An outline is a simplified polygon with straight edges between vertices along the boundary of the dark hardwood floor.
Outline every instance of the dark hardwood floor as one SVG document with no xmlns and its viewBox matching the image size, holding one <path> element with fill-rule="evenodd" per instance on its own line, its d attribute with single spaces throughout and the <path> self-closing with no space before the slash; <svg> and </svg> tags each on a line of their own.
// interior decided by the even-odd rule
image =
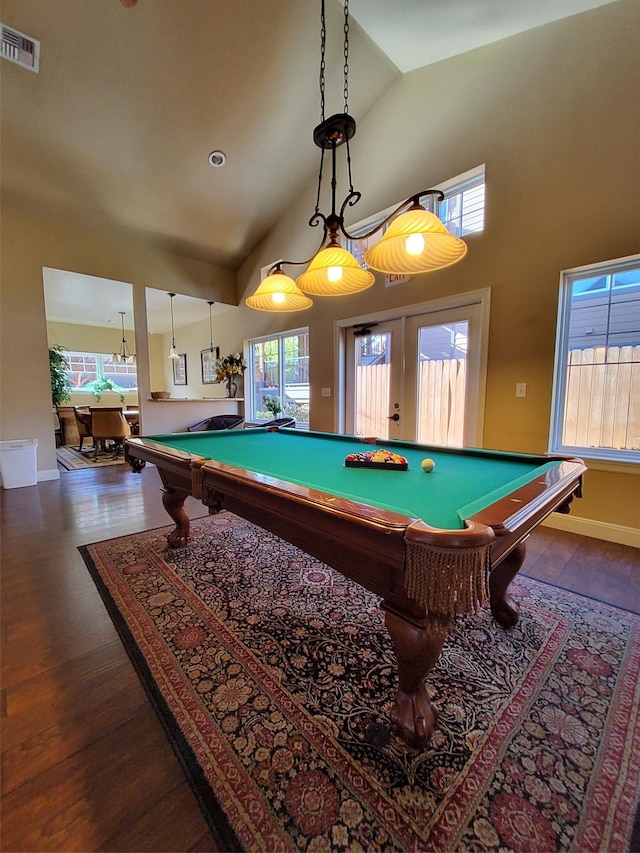
<svg viewBox="0 0 640 853">
<path fill-rule="evenodd" d="M 2 687 L 0 713 L 2 717 L 2 851 L 211 851 L 217 849 L 173 752 L 137 678 L 76 546 L 165 525 L 169 522 L 161 503 L 159 474 L 152 465 L 136 476 L 125 466 L 61 473 L 61 480 L 2 492 Z M 640 613 L 640 550 L 546 529 L 531 536 L 525 574 Z M 207 514 L 201 503 L 188 499 L 191 517 Z"/>
</svg>

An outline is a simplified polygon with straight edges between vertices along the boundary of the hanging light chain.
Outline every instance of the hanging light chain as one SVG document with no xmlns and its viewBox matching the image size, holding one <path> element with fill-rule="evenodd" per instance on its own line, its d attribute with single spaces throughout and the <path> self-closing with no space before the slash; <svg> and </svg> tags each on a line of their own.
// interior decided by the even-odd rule
<svg viewBox="0 0 640 853">
<path fill-rule="evenodd" d="M 212 320 L 212 308 L 215 303 L 212 301 L 208 301 L 209 309 L 209 316 L 210 338 L 210 352 L 213 353 L 214 351 L 213 341 Z"/>
<path fill-rule="evenodd" d="M 321 7 L 321 56 L 319 76 L 319 81 L 321 105 L 321 121 L 325 121 L 325 83 L 326 61 L 326 29 L 325 6 L 324 0 L 322 0 Z"/>
<path fill-rule="evenodd" d="M 121 346 L 121 356 L 122 360 L 128 359 L 129 355 L 128 346 L 126 341 L 124 325 L 124 320 L 125 312 L 120 312 L 121 318 L 122 337 Z"/>
<path fill-rule="evenodd" d="M 319 73 L 320 102 L 321 110 L 321 122 L 325 121 L 325 93 L 326 83 L 325 79 L 326 65 L 326 29 L 325 0 L 321 1 L 321 57 Z M 319 215 L 320 209 L 320 198 L 322 181 L 324 154 L 324 149 L 322 149 L 321 154 L 315 210 L 312 219 Z"/>
<path fill-rule="evenodd" d="M 349 0 L 344 0 L 344 45 L 343 49 L 344 55 L 344 64 L 343 68 L 344 74 L 344 113 L 348 114 L 349 81 L 348 82 L 349 70 Z M 354 195 L 354 189 L 351 168 L 351 157 L 348 136 L 346 142 L 346 156 L 348 171 L 349 189 L 350 195 Z"/>
<path fill-rule="evenodd" d="M 343 69 L 344 75 L 344 112 L 348 114 L 349 81 L 348 83 L 349 69 L 349 0 L 344 0 L 344 47 L 343 45 L 344 61 Z"/>
<path fill-rule="evenodd" d="M 174 292 L 169 294 L 170 298 L 171 320 L 172 342 L 172 348 L 175 348 L 175 335 L 174 324 L 173 303 L 173 299 L 175 296 Z"/>
</svg>

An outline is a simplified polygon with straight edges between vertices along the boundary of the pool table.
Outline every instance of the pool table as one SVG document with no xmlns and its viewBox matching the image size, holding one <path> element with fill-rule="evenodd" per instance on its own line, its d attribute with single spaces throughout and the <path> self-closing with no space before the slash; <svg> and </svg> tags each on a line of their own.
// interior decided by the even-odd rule
<svg viewBox="0 0 640 853">
<path fill-rule="evenodd" d="M 585 465 L 578 459 L 470 449 L 453 449 L 395 441 L 277 428 L 246 429 L 126 438 L 124 454 L 135 472 L 149 462 L 156 465 L 164 487 L 163 504 L 176 526 L 167 539 L 170 547 L 187 545 L 190 521 L 183 502 L 190 495 L 203 501 L 211 513 L 227 509 L 280 536 L 378 595 L 397 658 L 398 688 L 390 718 L 395 729 L 411 747 L 424 747 L 434 728 L 437 715 L 428 695 L 424 680 L 435 664 L 454 618 L 459 613 L 474 612 L 488 599 L 497 623 L 508 628 L 518 620 L 517 606 L 507 592 L 525 557 L 525 538 L 552 511 L 567 512 L 573 497 L 580 494 Z M 408 470 L 346 467 L 346 455 L 374 450 L 377 445 L 407 459 Z M 427 457 L 436 462 L 433 471 L 425 473 L 420 464 Z"/>
</svg>

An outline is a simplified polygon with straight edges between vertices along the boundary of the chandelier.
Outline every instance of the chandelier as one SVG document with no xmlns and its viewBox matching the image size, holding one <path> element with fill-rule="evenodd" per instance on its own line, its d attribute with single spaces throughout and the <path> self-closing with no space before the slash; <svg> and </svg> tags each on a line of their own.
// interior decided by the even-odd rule
<svg viewBox="0 0 640 853">
<path fill-rule="evenodd" d="M 313 131 L 313 141 L 321 150 L 321 154 L 315 210 L 308 223 L 312 227 L 322 225 L 323 233 L 319 248 L 311 258 L 300 262 L 283 260 L 273 265 L 255 293 L 244 300 L 249 307 L 264 311 L 296 311 L 308 308 L 313 304 L 310 295 L 335 296 L 356 293 L 372 286 L 375 280 L 372 270 L 399 275 L 422 273 L 450 266 L 463 258 L 467 250 L 464 241 L 449 233 L 439 218 L 420 203 L 425 196 L 434 196 L 438 202 L 444 200 L 444 194 L 438 190 L 424 190 L 414 194 L 403 202 L 387 217 L 366 233 L 350 234 L 344 223 L 344 212 L 360 200 L 362 194 L 353 187 L 349 141 L 356 132 L 356 121 L 348 114 L 349 0 L 344 0 L 344 112 L 325 118 L 325 73 L 326 35 L 325 0 L 321 0 L 321 45 L 320 82 L 321 122 Z M 340 235 L 350 241 L 366 240 L 379 232 L 384 232 L 378 241 L 364 253 L 365 268 L 340 244 Z M 338 210 L 336 201 L 337 179 L 337 152 L 343 145 L 345 149 L 349 189 Z M 325 151 L 331 154 L 331 212 L 325 216 L 320 210 L 320 202 Z M 307 268 L 295 281 L 283 271 L 282 266 L 304 266 L 308 264 Z"/>
<path fill-rule="evenodd" d="M 136 358 L 135 354 L 130 353 L 125 335 L 124 323 L 124 319 L 126 312 L 120 312 L 121 317 L 122 337 L 120 351 L 119 353 L 113 353 L 112 360 L 117 363 L 121 363 L 134 364 Z"/>
</svg>

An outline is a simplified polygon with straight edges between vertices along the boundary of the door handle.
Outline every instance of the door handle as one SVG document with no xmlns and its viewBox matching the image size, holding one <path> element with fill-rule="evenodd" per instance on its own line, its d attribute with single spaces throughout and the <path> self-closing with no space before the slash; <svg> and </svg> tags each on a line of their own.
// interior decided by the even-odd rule
<svg viewBox="0 0 640 853">
<path fill-rule="evenodd" d="M 397 422 L 398 421 L 400 420 L 400 415 L 397 413 L 392 414 L 394 415 L 388 416 L 388 419 L 390 419 Z"/>
</svg>

